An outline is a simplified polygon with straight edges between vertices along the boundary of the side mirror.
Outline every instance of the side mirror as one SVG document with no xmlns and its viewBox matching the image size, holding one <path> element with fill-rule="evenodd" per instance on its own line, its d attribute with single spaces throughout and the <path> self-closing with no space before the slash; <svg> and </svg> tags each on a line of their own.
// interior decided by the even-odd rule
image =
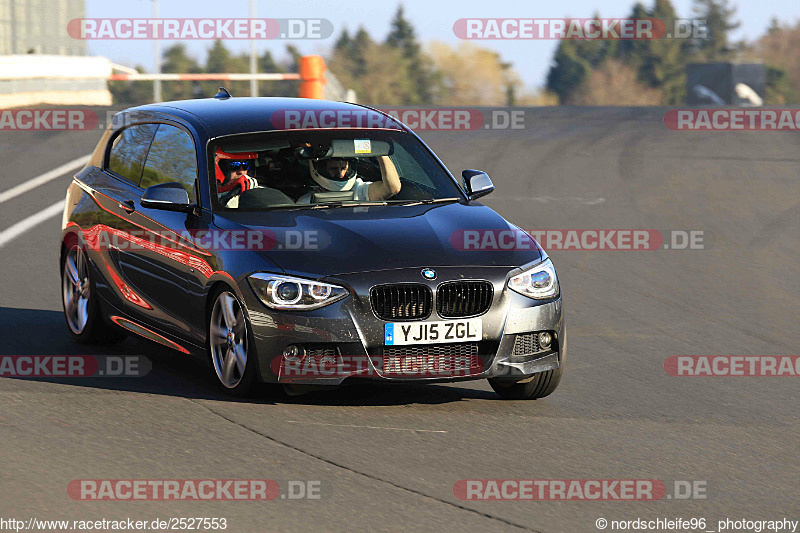
<svg viewBox="0 0 800 533">
<path fill-rule="evenodd" d="M 189 201 L 189 197 L 187 192 L 181 184 L 176 182 L 170 182 L 151 186 L 146 189 L 140 201 L 142 207 L 156 209 L 171 211 L 180 211 L 187 212 L 191 211 L 194 207 Z"/>
<path fill-rule="evenodd" d="M 470 201 L 489 194 L 494 190 L 494 186 L 488 175 L 484 172 L 479 170 L 467 169 L 462 172 L 462 175 L 468 196 Z"/>
</svg>

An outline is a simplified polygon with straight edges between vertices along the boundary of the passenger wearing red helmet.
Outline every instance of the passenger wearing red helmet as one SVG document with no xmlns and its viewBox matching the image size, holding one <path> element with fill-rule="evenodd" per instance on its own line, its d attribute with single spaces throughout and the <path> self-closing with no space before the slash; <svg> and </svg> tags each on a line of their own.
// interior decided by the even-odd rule
<svg viewBox="0 0 800 533">
<path fill-rule="evenodd" d="M 225 207 L 238 207 L 238 196 L 245 191 L 259 187 L 257 180 L 249 175 L 248 172 L 254 172 L 253 162 L 258 157 L 256 153 L 251 152 L 239 153 L 227 153 L 218 148 L 215 155 L 217 190 L 220 201 Z"/>
</svg>

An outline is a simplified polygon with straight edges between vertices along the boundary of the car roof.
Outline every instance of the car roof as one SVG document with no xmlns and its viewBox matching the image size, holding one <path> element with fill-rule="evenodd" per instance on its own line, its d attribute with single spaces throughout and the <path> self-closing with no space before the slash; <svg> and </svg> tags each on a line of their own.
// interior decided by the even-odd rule
<svg viewBox="0 0 800 533">
<path fill-rule="evenodd" d="M 319 120 L 320 112 L 332 110 L 334 119 L 351 116 L 349 124 L 335 127 L 355 127 L 351 124 L 353 115 L 358 116 L 365 129 L 383 129 L 387 128 L 400 130 L 405 129 L 400 122 L 380 112 L 367 107 L 349 103 L 325 100 L 297 98 L 261 97 L 231 97 L 182 100 L 145 105 L 125 110 L 129 112 L 153 112 L 170 115 L 205 128 L 211 137 L 250 132 L 306 128 L 284 128 L 285 111 L 300 111 L 299 117 L 306 117 L 311 120 L 311 124 L 301 122 L 305 127 L 316 128 L 321 126 L 314 126 L 314 119 Z"/>
</svg>

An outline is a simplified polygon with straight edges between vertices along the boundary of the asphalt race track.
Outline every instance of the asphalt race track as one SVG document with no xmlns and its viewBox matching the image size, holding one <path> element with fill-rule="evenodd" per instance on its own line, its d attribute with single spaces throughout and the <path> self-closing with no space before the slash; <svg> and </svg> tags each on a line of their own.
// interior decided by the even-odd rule
<svg viewBox="0 0 800 533">
<path fill-rule="evenodd" d="M 553 396 L 537 401 L 500 401 L 485 381 L 440 385 L 357 385 L 287 400 L 264 393 L 243 402 L 219 394 L 211 371 L 165 348 L 132 337 L 110 348 L 73 345 L 61 312 L 58 255 L 60 216 L 50 217 L 0 248 L 0 355 L 137 354 L 151 358 L 154 370 L 143 378 L 45 379 L 0 379 L 0 517 L 83 520 L 133 518 L 226 517 L 229 531 L 304 530 L 316 529 L 597 531 L 596 519 L 705 518 L 714 532 L 719 519 L 800 519 L 799 377 L 673 377 L 664 370 L 665 359 L 674 355 L 800 355 L 800 142 L 794 132 L 677 132 L 666 129 L 661 108 L 540 108 L 526 110 L 525 129 L 419 132 L 455 174 L 466 168 L 486 169 L 498 188 L 484 202 L 525 229 L 640 229 L 702 231 L 706 249 L 656 250 L 548 250 L 560 274 L 568 329 L 568 357 L 565 378 Z M 320 499 L 261 501 L 75 501 L 66 493 L 69 482 L 78 479 L 187 479 L 259 479 L 320 481 Z M 664 481 L 668 495 L 657 501 L 461 501 L 452 492 L 461 479 L 651 479 Z M 92 151 L 100 131 L 83 132 L 0 132 L 1 192 Z M 0 232 L 62 199 L 71 173 L 0 204 Z M 679 499 L 674 481 L 697 481 L 701 498 Z"/>
</svg>

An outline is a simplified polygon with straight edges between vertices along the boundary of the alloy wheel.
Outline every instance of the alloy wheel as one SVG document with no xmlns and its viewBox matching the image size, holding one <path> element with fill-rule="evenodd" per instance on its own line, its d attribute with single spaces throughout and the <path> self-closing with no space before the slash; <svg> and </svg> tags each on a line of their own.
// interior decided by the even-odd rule
<svg viewBox="0 0 800 533">
<path fill-rule="evenodd" d="M 234 388 L 240 383 L 245 373 L 247 362 L 247 329 L 245 317 L 240 303 L 232 293 L 226 291 L 221 293 L 215 302 L 212 310 L 209 329 L 209 341 L 212 358 L 215 370 L 220 381 L 226 388 Z"/>
<path fill-rule="evenodd" d="M 68 250 L 64 263 L 64 269 L 62 277 L 62 291 L 65 313 L 69 327 L 75 334 L 80 335 L 87 326 L 89 315 L 89 306 L 90 288 L 88 263 L 85 253 L 81 247 L 73 246 Z"/>
</svg>

